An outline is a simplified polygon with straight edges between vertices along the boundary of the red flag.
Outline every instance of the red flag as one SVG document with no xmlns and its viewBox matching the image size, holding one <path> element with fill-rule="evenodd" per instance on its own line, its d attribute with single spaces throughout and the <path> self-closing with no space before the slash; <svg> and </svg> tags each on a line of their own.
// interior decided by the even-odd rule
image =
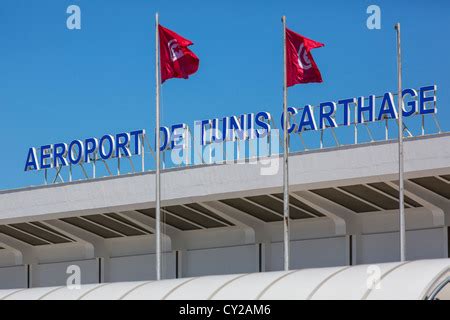
<svg viewBox="0 0 450 320">
<path fill-rule="evenodd" d="M 187 79 L 189 76 L 197 71 L 199 66 L 199 58 L 187 47 L 193 44 L 190 40 L 184 38 L 172 31 L 160 25 L 159 26 L 160 53 L 161 79 L 162 83 L 166 80 L 172 78 L 182 78 Z"/>
<path fill-rule="evenodd" d="M 310 52 L 310 50 L 324 46 L 324 44 L 314 41 L 292 31 L 286 28 L 286 54 L 287 86 L 289 87 L 301 83 L 322 82 L 322 78 L 319 70 Z"/>
</svg>

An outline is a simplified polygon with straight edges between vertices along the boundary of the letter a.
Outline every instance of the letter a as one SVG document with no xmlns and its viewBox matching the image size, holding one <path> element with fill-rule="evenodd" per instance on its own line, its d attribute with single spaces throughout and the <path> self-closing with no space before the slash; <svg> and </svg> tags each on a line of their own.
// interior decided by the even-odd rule
<svg viewBox="0 0 450 320">
<path fill-rule="evenodd" d="M 71 30 L 77 29 L 81 29 L 81 11 L 79 6 L 75 5 L 71 5 L 67 8 L 66 13 L 71 14 L 67 19 L 66 24 L 68 29 Z"/>
<path fill-rule="evenodd" d="M 71 265 L 67 267 L 66 273 L 70 275 L 67 279 L 66 281 L 66 285 L 69 290 L 78 289 L 82 288 L 81 287 L 81 270 L 79 266 L 77 265 Z"/>
<path fill-rule="evenodd" d="M 37 161 L 37 157 L 36 150 L 35 148 L 29 148 L 29 150 L 26 162 L 24 171 L 33 170 L 40 170 L 39 165 Z"/>
<path fill-rule="evenodd" d="M 377 29 L 381 29 L 381 10 L 379 6 L 375 5 L 369 5 L 367 9 L 367 14 L 371 14 L 367 19 L 366 25 L 369 30 Z"/>
</svg>

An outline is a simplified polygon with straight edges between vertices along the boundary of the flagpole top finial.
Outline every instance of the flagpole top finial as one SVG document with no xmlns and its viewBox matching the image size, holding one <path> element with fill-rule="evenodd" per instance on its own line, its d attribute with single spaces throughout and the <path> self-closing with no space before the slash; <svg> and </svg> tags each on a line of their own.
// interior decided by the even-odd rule
<svg viewBox="0 0 450 320">
<path fill-rule="evenodd" d="M 397 22 L 394 27 L 396 31 L 397 30 L 400 30 L 400 24 L 401 23 Z"/>
</svg>

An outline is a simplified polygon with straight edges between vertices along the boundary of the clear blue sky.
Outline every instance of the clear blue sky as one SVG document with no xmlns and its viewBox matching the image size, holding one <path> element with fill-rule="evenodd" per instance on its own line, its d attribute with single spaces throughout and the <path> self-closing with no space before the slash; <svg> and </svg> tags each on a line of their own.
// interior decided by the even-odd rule
<svg viewBox="0 0 450 320">
<path fill-rule="evenodd" d="M 325 83 L 293 87 L 289 92 L 289 105 L 299 106 L 361 95 L 378 94 L 396 90 L 395 22 L 402 22 L 404 87 L 418 87 L 429 84 L 438 84 L 439 118 L 444 129 L 450 130 L 450 84 L 449 1 L 318 1 L 230 1 L 70 0 L 43 0 L 37 1 L 3 0 L 0 5 L 0 111 L 2 144 L 0 162 L 0 190 L 42 184 L 42 176 L 23 171 L 26 155 L 29 147 L 58 142 L 69 142 L 74 139 L 145 128 L 150 132 L 154 127 L 154 12 L 159 11 L 162 24 L 195 42 L 192 48 L 201 59 L 199 72 L 189 80 L 169 80 L 163 89 L 162 124 L 191 123 L 195 120 L 266 110 L 278 116 L 282 100 L 282 77 L 281 14 L 287 14 L 288 27 L 306 36 L 324 43 L 325 47 L 312 52 L 324 78 Z M 371 3 L 381 6 L 382 30 L 367 30 L 366 25 L 366 9 Z M 80 5 L 82 29 L 74 31 L 66 29 L 66 8 L 72 4 Z"/>
</svg>

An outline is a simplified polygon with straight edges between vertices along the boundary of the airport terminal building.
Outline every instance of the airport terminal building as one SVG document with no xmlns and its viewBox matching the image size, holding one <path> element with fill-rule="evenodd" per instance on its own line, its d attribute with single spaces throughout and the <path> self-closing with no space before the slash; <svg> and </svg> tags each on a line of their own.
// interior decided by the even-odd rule
<svg viewBox="0 0 450 320">
<path fill-rule="evenodd" d="M 68 278 L 79 267 L 82 284 L 112 283 L 155 279 L 155 178 L 153 170 L 138 173 L 9 190 L 0 192 L 0 289 L 65 286 Z M 163 279 L 172 279 L 214 275 L 260 273 L 283 270 L 283 233 L 282 170 L 273 175 L 260 175 L 261 163 L 225 163 L 165 169 L 162 174 L 162 217 Z M 292 153 L 290 157 L 290 248 L 292 269 L 357 266 L 399 261 L 398 147 L 395 139 Z M 450 252 L 450 133 L 441 133 L 405 139 L 405 196 L 407 260 L 438 259 L 448 264 Z"/>
</svg>

